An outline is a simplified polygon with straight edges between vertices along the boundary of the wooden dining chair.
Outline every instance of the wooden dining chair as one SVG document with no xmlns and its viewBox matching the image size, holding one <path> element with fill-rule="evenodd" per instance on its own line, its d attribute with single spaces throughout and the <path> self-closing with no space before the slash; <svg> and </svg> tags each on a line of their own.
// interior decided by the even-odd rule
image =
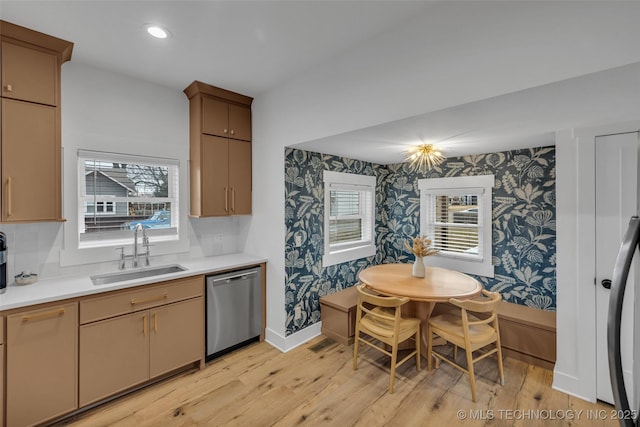
<svg viewBox="0 0 640 427">
<path fill-rule="evenodd" d="M 366 344 L 391 357 L 389 393 L 393 393 L 395 374 L 396 367 L 415 356 L 417 370 L 420 370 L 420 320 L 415 318 L 405 318 L 401 316 L 401 306 L 407 303 L 409 299 L 405 297 L 387 297 L 373 294 L 367 291 L 364 284 L 357 285 L 358 299 L 356 314 L 355 335 L 353 361 L 353 369 L 357 370 L 357 361 L 360 342 Z M 398 344 L 413 338 L 415 342 L 415 349 L 398 362 L 397 360 Z M 384 346 L 378 342 L 391 346 L 391 352 Z"/>
<path fill-rule="evenodd" d="M 461 300 L 453 298 L 449 300 L 450 304 L 461 309 L 444 313 L 430 318 L 428 322 L 427 365 L 431 371 L 433 357 L 448 363 L 469 375 L 473 402 L 477 402 L 474 371 L 474 363 L 493 354 L 497 354 L 497 359 L 500 383 L 504 385 L 504 374 L 498 322 L 497 307 L 501 297 L 500 293 L 482 290 L 483 300 Z M 435 334 L 455 346 L 453 359 L 433 350 L 433 340 Z M 465 349 L 466 355 L 466 369 L 455 361 L 458 347 Z M 485 313 L 477 317 L 467 312 Z M 472 353 L 477 352 L 481 353 L 478 357 L 474 358 Z M 486 348 L 492 344 L 494 348 L 486 349 Z"/>
</svg>

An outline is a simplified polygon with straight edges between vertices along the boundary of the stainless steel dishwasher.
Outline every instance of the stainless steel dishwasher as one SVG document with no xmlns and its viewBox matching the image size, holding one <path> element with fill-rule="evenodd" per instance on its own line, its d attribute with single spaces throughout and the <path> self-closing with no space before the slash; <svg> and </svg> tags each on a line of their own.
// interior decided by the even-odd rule
<svg viewBox="0 0 640 427">
<path fill-rule="evenodd" d="M 262 321 L 262 311 L 261 284 L 262 270 L 259 266 L 254 268 L 234 271 L 217 275 L 208 276 L 206 280 L 206 356 L 207 360 L 211 359 L 240 347 L 258 339 L 261 333 Z"/>
</svg>

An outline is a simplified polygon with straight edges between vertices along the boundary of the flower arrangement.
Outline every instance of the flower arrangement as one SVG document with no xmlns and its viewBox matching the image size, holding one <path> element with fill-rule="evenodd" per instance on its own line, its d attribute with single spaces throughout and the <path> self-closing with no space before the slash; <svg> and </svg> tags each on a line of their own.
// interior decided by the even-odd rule
<svg viewBox="0 0 640 427">
<path fill-rule="evenodd" d="M 431 249 L 432 241 L 424 236 L 419 236 L 412 239 L 411 238 L 412 244 L 411 246 L 406 240 L 404 243 L 406 249 L 417 257 L 422 257 L 434 255 L 439 251 L 432 248 Z"/>
</svg>

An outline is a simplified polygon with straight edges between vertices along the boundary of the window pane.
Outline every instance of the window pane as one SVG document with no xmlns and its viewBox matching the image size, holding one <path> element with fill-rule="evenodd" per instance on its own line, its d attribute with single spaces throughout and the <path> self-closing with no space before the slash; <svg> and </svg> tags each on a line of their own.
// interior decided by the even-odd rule
<svg viewBox="0 0 640 427">
<path fill-rule="evenodd" d="M 362 239 L 362 219 L 350 219 L 352 220 L 343 219 L 341 220 L 330 220 L 330 244 L 343 243 L 363 240 Z"/>
<path fill-rule="evenodd" d="M 349 191 L 331 191 L 330 198 L 330 216 L 335 217 L 350 215 L 358 215 L 360 212 L 360 196 L 359 192 Z"/>
<path fill-rule="evenodd" d="M 444 226 L 436 226 L 435 230 L 434 249 L 452 252 L 478 254 L 478 228 L 467 228 Z"/>
<path fill-rule="evenodd" d="M 357 191 L 339 190 L 331 190 L 330 195 L 329 244 L 342 244 L 352 242 L 358 242 L 364 240 L 364 222 L 362 216 L 362 204 L 367 202 L 367 193 Z"/>
<path fill-rule="evenodd" d="M 178 166 L 173 164 L 143 164 L 140 158 L 127 162 L 122 160 L 127 157 L 120 155 L 117 161 L 107 161 L 103 155 L 100 160 L 80 158 L 79 171 L 80 175 L 79 186 L 84 223 L 80 225 L 79 239 L 81 243 L 90 241 L 92 246 L 102 240 L 128 239 L 133 229 L 140 223 L 145 229 L 152 230 L 149 236 L 164 235 L 172 235 L 177 237 L 177 229 L 178 217 L 177 212 L 172 212 L 172 205 L 177 206 Z"/>
<path fill-rule="evenodd" d="M 478 234 L 479 227 L 478 208 L 478 194 L 466 194 L 464 195 L 440 195 L 434 196 L 435 202 L 434 204 L 435 208 L 434 216 L 435 220 L 434 229 L 434 248 L 441 251 L 474 254 L 478 254 L 479 239 Z"/>
</svg>

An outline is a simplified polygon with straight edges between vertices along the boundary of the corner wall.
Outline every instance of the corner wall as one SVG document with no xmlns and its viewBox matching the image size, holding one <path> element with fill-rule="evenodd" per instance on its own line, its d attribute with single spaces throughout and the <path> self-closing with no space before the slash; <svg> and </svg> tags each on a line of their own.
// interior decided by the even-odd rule
<svg viewBox="0 0 640 427">
<path fill-rule="evenodd" d="M 359 271 L 371 265 L 383 263 L 411 262 L 413 258 L 404 248 L 403 243 L 420 233 L 420 204 L 418 179 L 451 176 L 495 175 L 492 216 L 494 278 L 476 276 L 486 289 L 499 292 L 506 301 L 546 310 L 556 310 L 556 244 L 555 147 L 541 147 L 528 149 L 450 158 L 441 165 L 425 173 L 417 172 L 407 164 L 378 165 L 356 160 L 290 148 L 285 150 L 285 292 L 286 336 L 292 335 L 320 321 L 319 297 L 356 285 Z M 322 179 L 324 170 L 377 176 L 376 201 L 376 255 L 324 268 L 321 263 L 324 250 L 324 185 Z"/>
</svg>

